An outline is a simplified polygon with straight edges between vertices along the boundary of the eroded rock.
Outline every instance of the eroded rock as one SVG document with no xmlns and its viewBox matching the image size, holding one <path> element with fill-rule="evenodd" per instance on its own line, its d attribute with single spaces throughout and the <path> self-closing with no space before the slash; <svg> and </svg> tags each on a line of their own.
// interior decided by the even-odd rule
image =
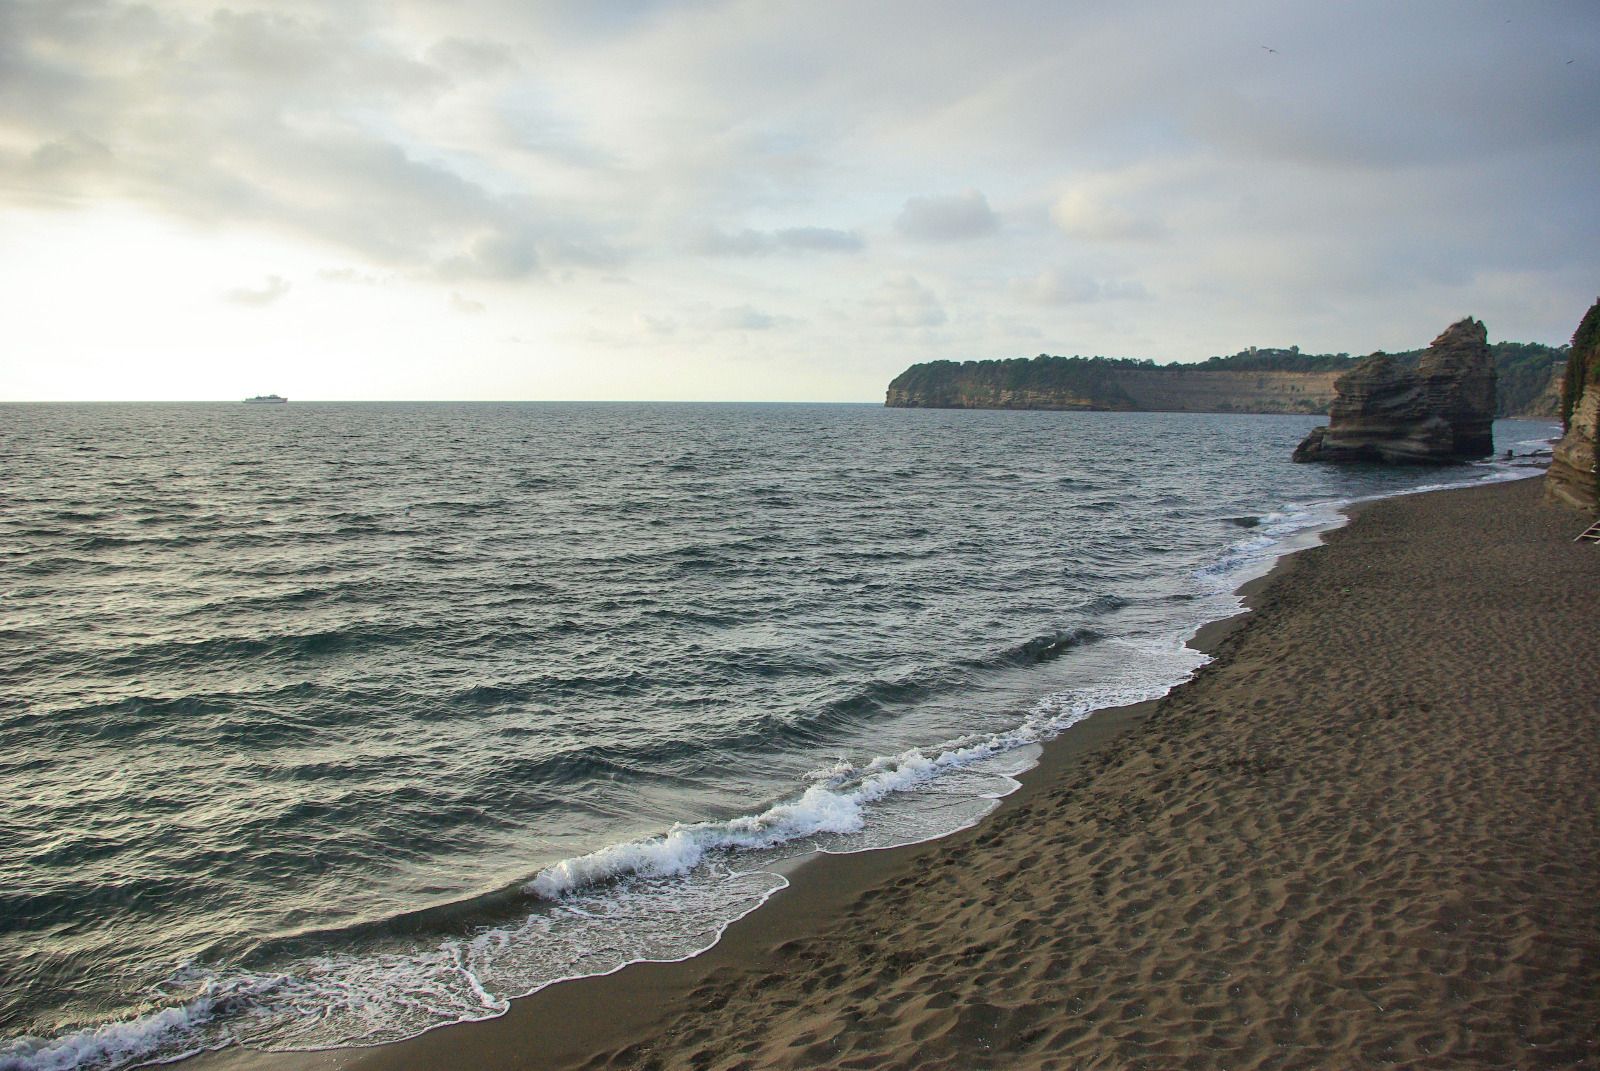
<svg viewBox="0 0 1600 1071">
<path fill-rule="evenodd" d="M 1570 427 L 1553 448 L 1552 462 L 1546 474 L 1546 488 L 1551 497 L 1577 507 L 1590 510 L 1600 508 L 1597 502 L 1597 438 L 1600 434 L 1600 383 L 1587 388 L 1572 413 Z"/>
<path fill-rule="evenodd" d="M 1404 368 L 1383 353 L 1371 354 L 1338 380 L 1328 426 L 1315 428 L 1295 450 L 1294 461 L 1368 462 L 1439 464 L 1471 460 L 1492 454 L 1492 426 L 1495 409 L 1495 370 L 1484 324 L 1469 317 L 1449 327 L 1430 344 L 1414 370 Z"/>
</svg>

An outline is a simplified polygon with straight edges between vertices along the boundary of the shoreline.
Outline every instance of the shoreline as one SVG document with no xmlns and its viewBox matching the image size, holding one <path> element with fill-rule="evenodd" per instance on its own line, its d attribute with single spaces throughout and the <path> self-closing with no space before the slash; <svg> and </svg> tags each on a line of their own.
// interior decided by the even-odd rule
<svg viewBox="0 0 1600 1071">
<path fill-rule="evenodd" d="M 1522 511 L 1532 507 L 1542 486 L 1539 480 L 1527 480 L 1360 503 L 1346 509 L 1352 523 L 1324 534 L 1324 545 L 1285 553 L 1266 576 L 1252 580 L 1238 591 L 1253 608 L 1201 628 L 1190 644 L 1219 656 L 1192 679 L 1156 701 L 1102 711 L 1045 745 L 1037 765 L 1020 776 L 1021 787 L 976 825 L 943 838 L 904 847 L 840 856 L 824 856 L 806 862 L 793 876 L 790 887 L 775 894 L 763 906 L 731 925 L 716 945 L 700 956 L 670 964 L 633 964 L 611 975 L 567 981 L 514 1001 L 506 1015 L 479 1022 L 442 1027 L 406 1041 L 370 1048 L 267 1054 L 230 1049 L 189 1060 L 185 1066 L 266 1069 L 445 1067 L 451 1066 L 553 1068 L 705 1065 L 710 1066 L 815 1066 L 854 1054 L 863 1061 L 855 1066 L 874 1066 L 851 1026 L 871 1006 L 874 1020 L 900 1027 L 911 1021 L 910 1035 L 880 1042 L 894 1057 L 878 1052 L 876 1060 L 893 1062 L 910 1050 L 922 1054 L 905 1062 L 964 1067 L 991 1066 L 1058 1066 L 1052 1060 L 1069 1060 L 1059 1066 L 1073 1066 L 1116 1051 L 1123 1067 L 1150 1049 L 1195 1036 L 1181 1028 L 1183 996 L 1164 1011 L 1169 1024 L 1141 1023 L 1160 1002 L 1144 990 L 1162 988 L 1159 972 L 1135 975 L 1136 985 L 1115 988 L 1111 999 L 1125 1008 L 1140 1009 L 1128 1034 L 1113 1045 L 1096 1035 L 1106 1022 L 1105 1009 L 1090 1005 L 1074 1008 L 1071 1001 L 1083 999 L 1078 983 L 1064 990 L 1035 978 L 1032 986 L 999 984 L 996 973 L 1037 975 L 1059 965 L 1060 948 L 1053 956 L 1012 949 L 1003 972 L 981 969 L 992 954 L 981 951 L 952 966 L 946 946 L 966 940 L 975 922 L 969 913 L 981 904 L 962 902 L 967 919 L 955 921 L 927 891 L 930 870 L 946 871 L 944 881 L 970 888 L 977 883 L 994 896 L 1028 872 L 1015 869 L 996 875 L 1007 856 L 1039 857 L 1038 847 L 1018 842 L 1018 828 L 1042 823 L 1059 835 L 1062 813 L 1071 813 L 1078 824 L 1114 827 L 1094 837 L 1068 828 L 1071 849 L 1080 850 L 1092 841 L 1103 856 L 1120 831 L 1107 815 L 1075 803 L 1074 796 L 1106 796 L 1100 789 L 1101 776 L 1136 770 L 1131 798 L 1148 808 L 1149 800 L 1139 800 L 1139 780 L 1175 766 L 1184 771 L 1182 750 L 1171 753 L 1172 737 L 1195 733 L 1194 707 L 1208 705 L 1207 691 L 1217 691 L 1219 678 L 1237 677 L 1261 656 L 1256 649 L 1271 643 L 1285 618 L 1326 610 L 1330 595 L 1350 596 L 1349 586 L 1319 591 L 1313 574 L 1328 572 L 1329 553 L 1346 559 L 1333 562 L 1365 575 L 1384 565 L 1371 559 L 1375 523 L 1363 519 L 1375 512 L 1392 527 L 1394 516 L 1409 517 L 1414 528 L 1418 514 L 1480 514 L 1493 509 L 1479 500 L 1516 498 Z M 922 997 L 907 1003 L 907 993 L 878 994 L 918 968 L 924 959 L 943 962 L 939 983 L 963 983 L 963 977 L 949 977 L 953 966 L 961 976 L 972 974 L 986 1000 L 976 1001 L 973 994 L 947 1004 Z M 1120 895 L 1139 910 L 1129 920 L 1125 913 L 1077 936 L 1074 948 L 1094 962 L 1103 957 L 1095 950 L 1101 941 L 1126 946 L 1130 934 L 1157 931 L 1148 896 Z M 920 945 L 897 950 L 868 943 L 858 961 L 841 963 L 828 953 L 850 944 L 840 942 L 840 931 L 874 934 L 905 923 L 901 916 L 924 919 L 929 928 Z M 1464 1057 L 1494 1064 L 1511 1055 L 1505 1038 L 1489 1049 L 1473 1048 L 1474 1034 L 1446 1031 L 1443 1041 L 1412 1023 L 1411 1033 L 1430 1040 L 1409 1054 L 1411 1058 L 1452 1057 L 1454 1067 Z M 1225 1025 L 1251 1033 L 1250 1023 L 1260 1023 L 1270 1012 L 1270 993 L 1259 993 L 1240 1024 L 1210 1005 L 1204 1006 L 1202 1035 L 1213 1038 Z M 1065 999 L 1068 1003 L 1055 1009 L 1095 1024 L 1094 1029 L 1043 1041 L 1041 1012 Z M 1280 883 L 1273 893 L 1278 907 L 1272 923 L 1282 929 L 1316 891 Z M 1590 958 L 1575 965 L 1577 981 L 1597 983 L 1586 991 L 1600 994 L 1600 947 L 1592 921 L 1582 930 Z M 1250 847 L 1252 838 L 1224 822 L 1203 842 L 1221 841 L 1224 853 Z M 1193 901 L 1212 895 L 1212 873 L 1200 886 L 1166 891 L 1191 914 L 1205 907 Z M 1376 1060 L 1380 1050 L 1360 1049 L 1366 1037 L 1347 1033 L 1339 1062 L 1359 1064 Z M 1600 557 L 1591 551 L 1587 559 L 1565 552 L 1565 557 L 1600 590 Z M 1149 866 L 1129 868 L 1129 860 L 1112 852 L 1118 882 L 1132 889 Z M 1270 750 L 1236 757 L 1247 774 L 1254 762 L 1264 771 L 1278 768 Z M 1299 1059 L 1329 1059 L 1341 1043 L 1336 1031 L 1319 1049 L 1299 1049 Z M 806 1011 L 806 1004 L 824 993 L 848 1012 Z M 1019 921 L 1029 927 L 1059 925 L 1062 918 L 1032 911 Z M 1568 1058 L 1600 1059 L 1596 1041 L 1573 1040 L 1587 1048 L 1567 1051 Z M 1600 996 L 1577 1000 L 1576 1009 L 1600 1022 Z M 1222 1046 L 1214 1062 L 1254 1066 L 1255 1060 L 1236 1061 L 1237 1047 Z M 1170 835 L 1159 846 L 1168 852 L 1201 847 Z M 1534 508 L 1546 529 L 1572 516 Z M 1382 1051 L 1399 1054 L 1405 1042 L 1384 1034 Z M 985 1010 L 976 1026 L 961 1014 L 980 1004 Z M 1088 897 L 1105 895 L 1110 884 L 1103 873 Z M 1012 919 L 1003 935 L 1015 945 L 1019 920 Z M 1596 687 L 1593 665 L 1573 667 Z M 1212 946 L 1201 959 L 1215 969 L 1219 950 Z M 1297 1016 L 1310 1015 L 1305 999 L 1292 1000 Z M 1591 792 L 1582 810 L 1591 818 L 1598 812 Z M 1436 557 L 1437 548 L 1411 546 L 1409 552 Z M 1437 499 L 1453 499 L 1458 507 L 1471 498 L 1465 509 L 1443 508 Z M 1363 1002 L 1377 999 L 1360 984 L 1353 985 Z M 1124 950 L 1130 962 L 1149 957 L 1148 948 L 1137 953 Z M 1238 922 L 1222 930 L 1239 944 Z M 1234 698 L 1253 694 L 1248 680 L 1242 692 L 1235 688 Z M 1550 544 L 1541 548 L 1546 557 L 1563 549 Z M 769 990 L 791 990 L 788 996 L 762 996 Z M 1099 1042 L 1100 1048 L 1082 1046 L 1086 1035 Z M 1077 1026 L 1047 1021 L 1070 1034 Z M 1359 699 L 1363 690 L 1357 681 L 1349 695 Z M 1189 979 L 1188 988 L 1205 987 L 1204 980 Z M 1558 1044 L 1560 1037 L 1543 1037 L 1542 1045 Z M 1589 869 L 1588 891 L 1599 891 Z M 1152 869 L 1182 869 L 1174 861 Z M 1087 876 L 1080 873 L 1068 875 L 1081 885 Z M 883 907 L 885 891 L 897 906 Z M 1052 809 L 1059 813 L 1042 819 L 1038 812 Z M 1203 791 L 1183 799 L 1205 801 Z M 1111 964 L 1097 963 L 1096 972 L 1103 974 Z M 1595 718 L 1590 717 L 1588 733 L 1593 740 Z M 1389 547 L 1393 539 L 1383 538 L 1377 544 Z M 1592 846 L 1594 823 L 1589 823 L 1589 842 Z M 1332 957 L 1337 967 L 1348 955 Z M 941 1030 L 928 1024 L 947 1021 Z M 1183 973 L 1174 965 L 1172 978 Z M 1119 834 L 1129 834 L 1124 821 Z M 1293 670 L 1303 676 L 1308 667 Z"/>
<path fill-rule="evenodd" d="M 915 868 L 919 858 L 957 840 L 979 835 L 990 822 L 1145 722 L 1164 698 L 1102 708 L 1041 745 L 1037 763 L 1014 776 L 1019 785 L 973 825 L 925 841 L 844 854 L 818 853 L 791 864 L 782 871 L 788 884 L 727 926 L 709 949 L 680 961 L 633 961 L 607 974 L 566 979 L 513 999 L 505 1014 L 486 1019 L 439 1025 L 413 1037 L 378 1045 L 268 1052 L 236 1046 L 185 1056 L 176 1065 L 195 1071 L 384 1071 L 421 1066 L 449 1066 L 461 1050 L 470 1049 L 477 1068 L 576 1068 L 602 1041 L 622 1037 L 636 1044 L 646 1038 L 656 1012 L 647 1009 L 664 995 L 689 993 L 719 966 L 745 963 L 760 955 L 761 944 L 803 937 L 876 885 Z M 1252 601 L 1300 554 L 1321 545 L 1321 537 L 1344 526 L 1376 500 L 1362 500 L 1341 508 L 1346 523 L 1297 532 L 1289 542 L 1317 539 L 1282 551 L 1266 571 L 1245 581 L 1231 593 L 1242 601 L 1236 613 L 1201 625 L 1185 644 L 1213 658 L 1225 639 L 1245 624 L 1252 612 Z M 587 1016 L 597 1008 L 606 1008 L 607 1023 L 600 1029 Z M 538 1053 L 526 1052 L 530 1038 L 537 1040 Z"/>
<path fill-rule="evenodd" d="M 668 993 L 687 993 L 723 963 L 743 963 L 758 955 L 760 943 L 804 936 L 881 881 L 915 867 L 919 855 L 933 852 L 957 839 L 979 835 L 987 824 L 1147 720 L 1162 699 L 1104 708 L 1041 744 L 1037 763 L 1015 776 L 1019 786 L 972 826 L 921 842 L 846 854 L 818 853 L 791 864 L 782 872 L 787 884 L 725 928 L 711 948 L 681 961 L 633 961 L 609 973 L 562 980 L 511 1000 L 508 1011 L 492 1018 L 436 1026 L 417 1036 L 378 1045 L 268 1052 L 236 1046 L 195 1054 L 178 1062 L 197 1071 L 329 1071 L 402 1069 L 438 1060 L 448 1065 L 458 1044 L 470 1047 L 485 1067 L 569 1068 L 594 1051 L 598 1040 L 618 1035 L 639 1041 L 646 1035 L 654 1013 L 642 1009 Z M 1231 593 L 1242 601 L 1236 613 L 1201 625 L 1185 644 L 1215 659 L 1222 642 L 1250 618 L 1253 600 L 1300 554 L 1321 545 L 1324 535 L 1343 527 L 1380 498 L 1353 502 L 1340 510 L 1346 521 L 1296 533 L 1264 572 L 1247 580 Z M 607 1008 L 607 1027 L 599 1031 L 584 1015 L 597 1007 Z M 530 1037 L 537 1037 L 538 1054 L 524 1051 Z M 474 1032 L 470 1041 L 457 1041 L 461 1031 Z"/>
</svg>

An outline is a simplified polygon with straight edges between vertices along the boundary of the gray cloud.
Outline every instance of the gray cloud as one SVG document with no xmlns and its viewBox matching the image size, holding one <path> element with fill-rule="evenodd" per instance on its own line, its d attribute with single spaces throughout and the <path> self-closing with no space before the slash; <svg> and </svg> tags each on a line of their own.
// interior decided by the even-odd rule
<svg viewBox="0 0 1600 1071">
<path fill-rule="evenodd" d="M 0 151 L 0 183 L 15 196 L 69 202 L 110 195 L 213 223 L 261 223 L 313 241 L 336 244 L 378 263 L 441 277 L 522 278 L 551 265 L 616 264 L 622 257 L 587 214 L 494 181 L 494 173 L 446 146 L 421 144 L 384 115 L 441 103 L 467 79 L 513 72 L 516 63 L 504 46 L 458 37 L 445 37 L 419 55 L 397 46 L 355 14 L 327 15 L 316 9 L 223 9 L 207 15 L 181 7 L 154 9 L 106 2 L 10 5 L 0 16 L 0 88 L 22 90 L 0 94 L 0 123 L 37 140 L 31 152 Z"/>
<path fill-rule="evenodd" d="M 228 290 L 223 295 L 225 300 L 234 304 L 250 307 L 264 307 L 277 302 L 287 295 L 293 285 L 289 281 L 278 275 L 269 275 L 260 287 L 239 287 Z"/>
<path fill-rule="evenodd" d="M 988 235 L 998 230 L 999 222 L 984 195 L 976 189 L 970 189 L 961 194 L 938 197 L 915 197 L 907 200 L 894 225 L 899 232 L 914 239 L 938 242 L 967 240 Z"/>
<path fill-rule="evenodd" d="M 1600 26 L 1589 0 L 1562 0 L 1509 11 L 1436 0 L 1297 6 L 1239 0 L 1206 11 L 1172 0 L 1136 6 L 1009 0 L 983 12 L 953 0 L 892 0 L 860 5 L 468 0 L 458 3 L 327 4 L 309 0 L 0 0 L 0 203 L 40 234 L 111 218 L 178 220 L 185 241 L 271 242 L 397 291 L 430 287 L 436 314 L 450 315 L 452 292 L 496 295 L 487 314 L 520 338 L 558 329 L 579 340 L 593 328 L 689 362 L 738 345 L 726 332 L 762 330 L 774 350 L 790 345 L 797 379 L 848 325 L 881 324 L 871 356 L 850 362 L 850 374 L 876 380 L 925 346 L 928 328 L 966 353 L 1005 352 L 1022 325 L 1081 350 L 1189 358 L 1273 337 L 1336 350 L 1421 342 L 1468 309 L 1549 342 L 1566 338 L 1600 271 L 1593 177 L 1600 169 Z M 671 311 L 614 327 L 622 268 L 630 306 Z M 515 286 L 542 288 L 538 303 L 503 299 Z"/>
<path fill-rule="evenodd" d="M 751 257 L 783 252 L 857 253 L 865 249 L 865 242 L 858 233 L 838 229 L 809 226 L 760 231 L 747 228 L 734 233 L 709 228 L 697 241 L 695 247 L 701 253 L 712 256 Z"/>
<path fill-rule="evenodd" d="M 439 41 L 426 51 L 426 58 L 429 63 L 458 77 L 471 78 L 490 77 L 519 70 L 520 65 L 511 50 L 499 43 L 452 37 Z"/>
<path fill-rule="evenodd" d="M 794 250 L 824 252 L 852 253 L 861 251 L 866 245 L 860 235 L 852 231 L 818 227 L 797 227 L 777 230 L 774 235 L 781 247 Z"/>
</svg>

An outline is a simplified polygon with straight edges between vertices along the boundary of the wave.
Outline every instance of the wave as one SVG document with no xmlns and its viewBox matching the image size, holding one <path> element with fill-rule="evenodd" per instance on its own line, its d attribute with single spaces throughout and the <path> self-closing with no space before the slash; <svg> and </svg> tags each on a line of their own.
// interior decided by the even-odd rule
<svg viewBox="0 0 1600 1071">
<path fill-rule="evenodd" d="M 795 800 L 779 803 L 761 812 L 724 821 L 678 824 L 663 835 L 614 845 L 546 867 L 526 886 L 527 892 L 556 901 L 586 887 L 633 877 L 669 877 L 685 875 L 701 866 L 712 853 L 757 852 L 822 834 L 858 833 L 865 825 L 867 807 L 892 795 L 915 790 L 947 772 L 963 769 L 1002 753 L 1037 743 L 1056 735 L 1100 709 L 1157 698 L 1169 688 L 1165 684 L 1043 703 L 1017 727 L 999 732 L 956 738 L 930 749 L 915 748 L 857 765 L 845 760 L 811 775 L 815 782 Z"/>
<path fill-rule="evenodd" d="M 196 640 L 173 640 L 141 645 L 103 660 L 107 669 L 129 673 L 143 673 L 156 668 L 166 669 L 185 666 L 209 666 L 218 662 L 231 661 L 308 659 L 387 648 L 407 643 L 419 633 L 429 631 L 417 626 L 384 626 L 366 625 L 272 634 L 216 637 Z"/>
<path fill-rule="evenodd" d="M 81 1069 L 122 1067 L 140 1063 L 171 1063 L 234 1043 L 234 1037 L 200 1039 L 197 1032 L 222 1016 L 259 1002 L 277 987 L 269 980 L 237 979 L 230 982 L 207 981 L 197 995 L 179 1005 L 163 1008 L 134 1019 L 99 1025 L 48 1038 L 22 1036 L 0 1048 L 0 1071 L 77 1071 Z"/>
<path fill-rule="evenodd" d="M 1094 629 L 1080 628 L 1072 630 L 1041 635 L 1002 652 L 993 658 L 969 663 L 976 668 L 986 668 L 1006 665 L 1021 666 L 1034 665 L 1057 658 L 1074 648 L 1095 642 L 1105 638 L 1104 634 Z"/>
</svg>

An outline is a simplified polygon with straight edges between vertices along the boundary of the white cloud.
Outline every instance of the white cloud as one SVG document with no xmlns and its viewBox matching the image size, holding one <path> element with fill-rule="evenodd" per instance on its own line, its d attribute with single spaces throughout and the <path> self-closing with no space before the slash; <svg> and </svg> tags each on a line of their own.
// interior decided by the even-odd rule
<svg viewBox="0 0 1600 1071">
<path fill-rule="evenodd" d="M 239 287 L 230 289 L 223 294 L 226 301 L 236 304 L 251 307 L 263 307 L 277 302 L 287 295 L 292 285 L 289 281 L 278 275 L 269 275 L 260 287 Z"/>
<path fill-rule="evenodd" d="M 1136 280 L 1114 280 L 1098 279 L 1091 275 L 1066 269 L 1050 268 L 1031 278 L 1019 282 L 1015 288 L 1020 295 L 1033 302 L 1046 305 L 1063 305 L 1086 304 L 1110 301 L 1131 301 L 1144 300 L 1149 296 L 1144 286 Z"/>
<path fill-rule="evenodd" d="M 942 304 L 934 292 L 910 275 L 900 275 L 885 280 L 876 288 L 866 304 L 871 319 L 887 326 L 909 328 L 934 327 L 947 323 L 948 317 Z"/>
<path fill-rule="evenodd" d="M 743 331 L 766 331 L 784 324 L 785 319 L 756 309 L 748 305 L 720 309 L 713 318 L 712 323 L 717 329 Z"/>
<path fill-rule="evenodd" d="M 1086 182 L 1063 193 L 1051 207 L 1051 218 L 1064 232 L 1072 237 L 1094 241 L 1141 241 L 1159 238 L 1167 234 L 1167 226 L 1158 216 L 1159 207 L 1152 205 L 1134 206 L 1121 201 L 1115 183 L 1101 179 Z"/>
</svg>

